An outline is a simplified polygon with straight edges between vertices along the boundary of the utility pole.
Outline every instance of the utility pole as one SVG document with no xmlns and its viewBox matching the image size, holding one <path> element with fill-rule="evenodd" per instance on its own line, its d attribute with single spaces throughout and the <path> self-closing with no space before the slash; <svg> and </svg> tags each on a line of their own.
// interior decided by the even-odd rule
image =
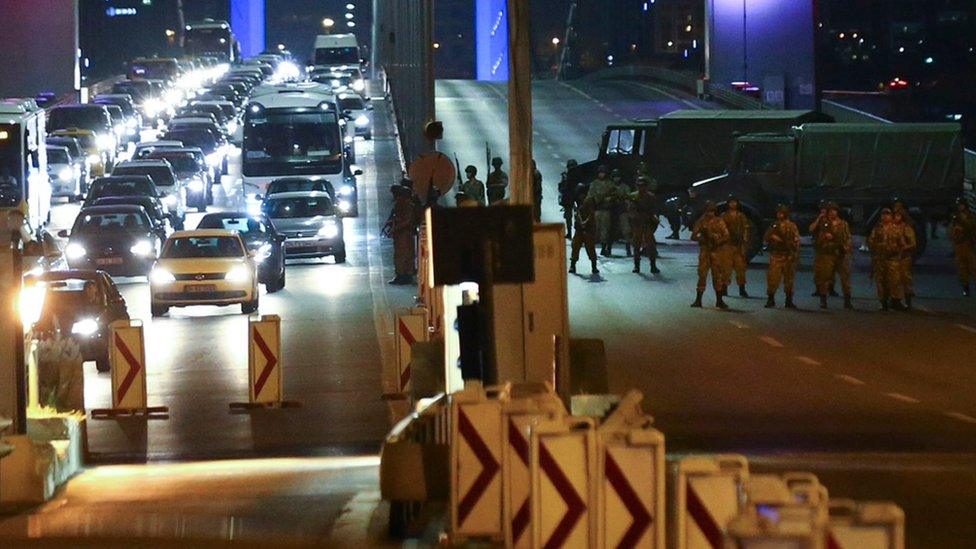
<svg viewBox="0 0 976 549">
<path fill-rule="evenodd" d="M 511 165 L 510 184 L 511 203 L 529 205 L 533 204 L 532 179 L 532 110 L 531 87 L 531 61 L 529 25 L 530 3 L 524 0 L 507 0 L 509 33 L 509 96 L 508 100 L 509 116 L 510 164 Z"/>
</svg>

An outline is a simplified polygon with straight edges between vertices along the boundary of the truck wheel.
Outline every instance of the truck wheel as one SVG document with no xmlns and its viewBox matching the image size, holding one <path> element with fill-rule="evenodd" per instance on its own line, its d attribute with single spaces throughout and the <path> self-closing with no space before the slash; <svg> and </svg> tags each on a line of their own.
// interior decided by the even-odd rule
<svg viewBox="0 0 976 549">
<path fill-rule="evenodd" d="M 258 311 L 259 307 L 259 300 L 257 298 L 252 301 L 241 303 L 241 309 L 243 314 L 248 315 L 252 314 Z"/>
<path fill-rule="evenodd" d="M 153 304 L 151 306 L 151 316 L 155 318 L 163 316 L 167 314 L 169 310 L 169 306 Z"/>
</svg>

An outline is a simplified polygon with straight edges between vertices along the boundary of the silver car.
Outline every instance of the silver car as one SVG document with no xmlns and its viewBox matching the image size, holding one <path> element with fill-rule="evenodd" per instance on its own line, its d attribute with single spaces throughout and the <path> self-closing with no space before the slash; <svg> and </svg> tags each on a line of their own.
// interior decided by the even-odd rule
<svg viewBox="0 0 976 549">
<path fill-rule="evenodd" d="M 52 197 L 67 197 L 70 202 L 79 200 L 84 192 L 83 175 L 79 166 L 72 157 L 66 146 L 46 146 L 47 166 L 48 174 L 52 192 Z"/>
<path fill-rule="evenodd" d="M 307 258 L 333 256 L 336 263 L 345 263 L 346 255 L 342 220 L 338 215 L 328 192 L 313 191 L 311 192 L 288 192 L 275 194 L 267 197 L 263 203 L 262 208 L 266 216 L 270 219 L 280 234 L 285 236 L 285 253 L 288 258 L 302 257 Z"/>
</svg>

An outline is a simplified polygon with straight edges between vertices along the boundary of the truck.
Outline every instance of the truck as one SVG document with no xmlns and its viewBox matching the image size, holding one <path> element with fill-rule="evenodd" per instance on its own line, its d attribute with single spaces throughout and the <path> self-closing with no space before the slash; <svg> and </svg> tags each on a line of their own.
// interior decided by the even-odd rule
<svg viewBox="0 0 976 549">
<path fill-rule="evenodd" d="M 814 111 L 792 110 L 677 110 L 653 120 L 643 120 L 607 126 L 602 137 L 598 158 L 581 164 L 569 173 L 570 180 L 576 183 L 587 183 L 593 179 L 599 166 L 620 170 L 624 181 L 633 182 L 641 171 L 655 179 L 656 192 L 663 213 L 672 224 L 671 230 L 677 232 L 675 225 L 685 204 L 688 189 L 694 182 L 726 172 L 734 140 L 737 135 L 762 132 L 784 132 L 797 125 L 814 122 L 832 122 L 831 117 Z"/>
<path fill-rule="evenodd" d="M 313 54 L 310 64 L 316 67 L 324 67 L 347 66 L 361 69 L 363 61 L 357 38 L 354 34 L 348 33 L 346 34 L 328 34 L 318 35 L 315 40 Z"/>
<path fill-rule="evenodd" d="M 183 46 L 185 54 L 191 57 L 212 56 L 218 57 L 223 62 L 233 63 L 240 60 L 240 46 L 229 24 L 222 20 L 204 19 L 204 21 L 188 23 L 185 27 L 183 35 Z"/>
<path fill-rule="evenodd" d="M 781 133 L 755 133 L 736 137 L 732 151 L 730 167 L 726 173 L 694 183 L 689 190 L 689 219 L 698 219 L 709 200 L 722 210 L 730 196 L 737 198 L 752 227 L 751 257 L 761 250 L 761 239 L 779 204 L 789 204 L 802 232 L 817 217 L 821 201 L 837 202 L 855 234 L 867 234 L 879 219 L 881 210 L 897 198 L 905 203 L 917 228 L 918 254 L 925 249 L 927 219 L 946 215 L 957 198 L 963 196 L 964 178 L 963 140 L 960 125 L 953 123 L 835 124 L 809 123 Z"/>
</svg>

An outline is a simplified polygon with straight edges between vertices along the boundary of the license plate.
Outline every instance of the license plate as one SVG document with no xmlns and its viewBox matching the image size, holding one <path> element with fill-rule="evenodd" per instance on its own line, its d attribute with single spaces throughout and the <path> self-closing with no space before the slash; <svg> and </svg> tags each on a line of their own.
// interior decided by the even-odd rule
<svg viewBox="0 0 976 549">
<path fill-rule="evenodd" d="M 100 266 L 107 265 L 118 265 L 123 263 L 123 259 L 119 257 L 113 257 L 109 258 L 100 258 L 96 259 L 95 263 Z"/>
<path fill-rule="evenodd" d="M 213 292 L 217 289 L 215 285 L 189 285 L 185 287 L 185 293 L 202 293 Z"/>
<path fill-rule="evenodd" d="M 285 247 L 288 248 L 300 247 L 307 246 L 314 243 L 314 240 L 302 239 L 296 240 L 285 240 Z"/>
</svg>

